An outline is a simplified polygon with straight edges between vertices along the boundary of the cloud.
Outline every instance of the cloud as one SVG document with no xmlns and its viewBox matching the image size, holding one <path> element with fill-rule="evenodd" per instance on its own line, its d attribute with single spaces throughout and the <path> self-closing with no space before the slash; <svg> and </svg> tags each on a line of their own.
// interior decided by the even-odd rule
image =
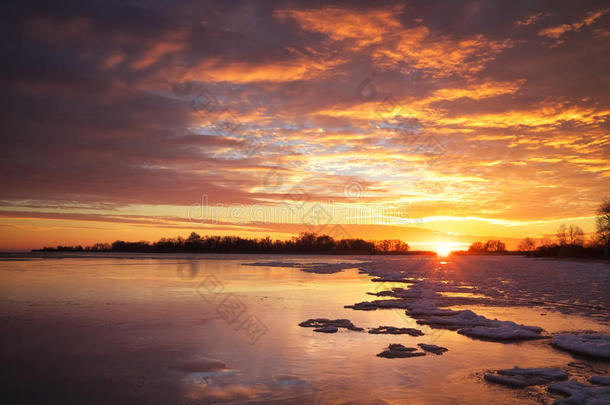
<svg viewBox="0 0 610 405">
<path fill-rule="evenodd" d="M 227 62 L 212 58 L 193 69 L 188 71 L 183 75 L 184 79 L 219 82 L 243 83 L 262 82 L 285 82 L 314 79 L 329 73 L 342 61 L 338 60 L 320 60 L 314 57 L 300 56 L 299 57 L 281 61 L 274 61 L 253 63 L 245 62 Z"/>
<path fill-rule="evenodd" d="M 435 77 L 443 77 L 453 75 L 470 75 L 483 69 L 486 63 L 493 59 L 495 54 L 512 45 L 512 41 L 508 39 L 501 41 L 490 40 L 481 34 L 463 39 L 457 39 L 450 35 L 435 33 L 424 25 L 404 27 L 398 19 L 404 8 L 400 6 L 379 10 L 353 10 L 332 6 L 322 8 L 309 10 L 280 10 L 275 15 L 281 19 L 293 18 L 304 30 L 326 34 L 332 41 L 341 41 L 343 47 L 355 52 L 359 51 L 368 52 L 380 67 L 403 66 L 408 69 L 420 69 Z"/>
<path fill-rule="evenodd" d="M 180 29 L 167 34 L 158 42 L 154 44 L 142 54 L 138 60 L 134 61 L 131 65 L 133 69 L 144 69 L 156 63 L 164 56 L 171 53 L 177 52 L 184 49 L 185 45 L 184 41 L 188 33 L 184 29 Z M 106 61 L 106 67 L 108 64 Z"/>
<path fill-rule="evenodd" d="M 517 21 L 516 23 L 517 25 L 526 26 L 535 24 L 538 21 L 542 18 L 547 16 L 550 14 L 546 13 L 540 12 L 538 13 L 530 14 L 525 18 Z"/>
<path fill-rule="evenodd" d="M 336 6 L 327 6 L 319 9 L 299 10 L 277 10 L 274 15 L 280 20 L 293 19 L 306 31 L 324 33 L 335 41 L 348 40 L 352 41 L 355 51 L 366 46 L 383 42 L 386 36 L 392 32 L 403 28 L 395 16 L 403 10 L 401 6 L 383 10 L 372 10 L 358 11 Z"/>
<path fill-rule="evenodd" d="M 169 6 L 163 2 L 137 6 L 111 1 L 102 3 L 83 0 L 49 7 L 43 4 L 13 5 L 4 21 L 2 47 L 6 54 L 0 78 L 6 93 L 0 104 L 3 126 L 0 141 L 0 178 L 2 207 L 22 214 L 6 214 L 1 225 L 13 230 L 11 240 L 33 236 L 24 226 L 60 229 L 67 234 L 93 221 L 106 230 L 103 238 L 117 238 L 127 229 L 137 229 L 141 237 L 160 237 L 169 229 L 180 232 L 193 230 L 184 220 L 186 209 L 207 194 L 215 203 L 281 207 L 289 190 L 301 188 L 312 202 L 385 207 L 398 211 L 408 206 L 410 216 L 390 215 L 397 223 L 393 236 L 417 218 L 446 218 L 420 225 L 458 233 L 466 222 L 447 218 L 485 218 L 467 223 L 481 235 L 512 235 L 505 228 L 546 232 L 562 218 L 586 218 L 606 191 L 610 174 L 610 102 L 606 89 L 609 46 L 601 25 L 607 10 L 590 11 L 570 1 L 559 7 L 517 7 L 468 1 L 455 5 L 340 2 L 329 4 L 281 0 L 261 3 L 183 2 Z M 219 230 L 255 236 L 265 231 L 282 238 L 300 227 L 280 223 L 267 227 L 225 221 Z M 545 46 L 545 40 L 562 40 L 588 26 L 595 28 L 590 37 L 566 41 L 561 49 Z M 357 183 L 363 188 L 356 202 L 345 195 L 345 185 Z M 280 184 L 270 188 L 266 177 L 275 172 L 282 174 Z M 430 164 L 430 146 L 438 146 L 442 157 Z M 560 25 L 576 16 L 586 16 L 574 23 Z"/>
<path fill-rule="evenodd" d="M 567 33 L 572 32 L 578 32 L 583 28 L 591 25 L 597 22 L 603 16 L 610 11 L 610 9 L 600 9 L 602 10 L 593 11 L 589 12 L 583 19 L 574 23 L 568 24 L 563 24 L 546 28 L 539 31 L 537 35 L 544 36 L 550 38 L 557 39 Z"/>
</svg>

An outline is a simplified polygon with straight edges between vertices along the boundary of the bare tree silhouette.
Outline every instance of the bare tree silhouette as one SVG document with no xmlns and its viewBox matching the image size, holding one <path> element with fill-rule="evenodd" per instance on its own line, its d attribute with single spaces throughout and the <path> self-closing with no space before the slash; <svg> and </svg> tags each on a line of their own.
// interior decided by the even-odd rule
<svg viewBox="0 0 610 405">
<path fill-rule="evenodd" d="M 567 245 L 568 239 L 568 229 L 566 225 L 567 224 L 561 224 L 557 230 L 556 233 L 556 237 L 558 241 L 558 244 L 562 246 Z"/>
<path fill-rule="evenodd" d="M 582 229 L 578 226 L 576 225 L 570 225 L 568 229 L 568 236 L 569 244 L 573 246 L 583 246 L 584 244 L 584 233 Z"/>
<path fill-rule="evenodd" d="M 519 251 L 525 252 L 529 252 L 533 251 L 536 247 L 536 240 L 530 237 L 526 237 L 520 242 L 518 247 Z"/>
<path fill-rule="evenodd" d="M 597 230 L 598 239 L 604 248 L 604 257 L 607 258 L 610 256 L 610 198 L 604 198 L 597 211 L 597 216 L 596 220 Z"/>
</svg>

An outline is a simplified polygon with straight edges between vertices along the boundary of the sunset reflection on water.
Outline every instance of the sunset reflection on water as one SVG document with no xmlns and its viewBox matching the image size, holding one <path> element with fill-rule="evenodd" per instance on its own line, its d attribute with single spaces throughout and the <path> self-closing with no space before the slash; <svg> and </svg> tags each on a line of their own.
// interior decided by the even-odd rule
<svg viewBox="0 0 610 405">
<path fill-rule="evenodd" d="M 546 340 L 506 344 L 470 339 L 453 331 L 433 329 L 418 324 L 401 310 L 354 311 L 343 306 L 373 298 L 365 293 L 392 287 L 399 283 L 370 283 L 370 277 L 352 269 L 333 274 L 307 273 L 291 267 L 241 266 L 244 262 L 261 260 L 261 256 L 218 256 L 194 257 L 175 255 L 170 257 L 130 258 L 65 258 L 60 260 L 0 261 L 1 305 L 7 332 L 2 335 L 2 353 L 12 374 L 2 377 L 17 392 L 35 381 L 40 392 L 75 398 L 98 396 L 116 403 L 126 403 L 135 398 L 144 403 L 176 402 L 185 398 L 224 401 L 285 401 L 317 403 L 537 403 L 533 397 L 482 382 L 482 373 L 493 368 L 564 366 L 575 360 L 570 354 L 553 349 Z M 488 317 L 541 326 L 551 333 L 568 329 L 590 329 L 608 331 L 608 326 L 594 319 L 543 308 L 469 306 L 474 311 Z M 422 337 L 379 335 L 342 330 L 335 334 L 316 333 L 297 324 L 309 318 L 348 318 L 357 326 L 369 328 L 385 325 L 419 328 L 426 334 Z M 391 342 L 415 347 L 417 343 L 432 343 L 449 348 L 446 354 L 404 359 L 387 359 L 376 357 Z M 250 331 L 240 323 L 250 315 L 259 320 L 266 330 L 252 344 Z M 266 260 L 328 261 L 367 260 L 371 258 L 285 257 L 266 257 Z M 201 282 L 211 275 L 223 286 L 211 296 L 201 293 Z M 234 319 L 218 308 L 231 297 L 241 315 Z M 437 269 L 440 263 L 435 258 L 406 258 L 407 266 L 410 260 L 429 260 L 429 269 Z M 89 381 L 85 387 L 73 384 L 79 381 Z M 441 266 L 452 266 L 450 258 Z"/>
</svg>

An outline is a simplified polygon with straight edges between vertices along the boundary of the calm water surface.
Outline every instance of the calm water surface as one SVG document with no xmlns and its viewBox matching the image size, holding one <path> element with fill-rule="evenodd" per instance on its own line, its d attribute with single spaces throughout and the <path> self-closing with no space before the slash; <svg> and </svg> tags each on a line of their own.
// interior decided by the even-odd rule
<svg viewBox="0 0 610 405">
<path fill-rule="evenodd" d="M 289 267 L 242 266 L 245 262 L 262 261 L 337 262 L 371 260 L 361 257 L 230 255 L 123 256 L 76 258 L 71 256 L 0 261 L 0 294 L 2 378 L 4 403 L 144 403 L 148 404 L 245 403 L 393 404 L 406 403 L 462 403 L 473 404 L 538 403 L 550 400 L 544 388 L 514 390 L 491 385 L 481 380 L 484 372 L 498 368 L 560 366 L 582 360 L 550 347 L 547 340 L 506 344 L 471 339 L 454 332 L 419 326 L 400 310 L 355 311 L 342 306 L 373 298 L 366 291 L 380 290 L 376 283 L 352 268 L 336 274 L 313 274 Z M 544 327 L 550 333 L 571 330 L 610 331 L 606 322 L 599 317 L 560 313 L 557 308 L 510 306 L 496 307 L 466 306 L 484 316 Z M 378 335 L 341 330 L 335 334 L 323 334 L 297 326 L 301 321 L 317 317 L 350 319 L 358 326 L 367 328 L 385 325 L 420 328 L 426 335 L 421 337 Z M 413 347 L 418 343 L 432 343 L 449 348 L 447 354 L 405 359 L 387 359 L 375 357 L 391 342 Z M 505 257 L 493 259 L 537 270 L 536 266 L 549 266 L 547 261 Z M 454 259 L 406 258 L 404 262 L 427 260 L 430 266 L 451 266 Z M 460 264 L 466 272 L 471 259 L 476 267 L 486 265 L 476 258 L 461 258 Z M 600 371 L 607 371 L 608 364 L 586 360 Z"/>
</svg>

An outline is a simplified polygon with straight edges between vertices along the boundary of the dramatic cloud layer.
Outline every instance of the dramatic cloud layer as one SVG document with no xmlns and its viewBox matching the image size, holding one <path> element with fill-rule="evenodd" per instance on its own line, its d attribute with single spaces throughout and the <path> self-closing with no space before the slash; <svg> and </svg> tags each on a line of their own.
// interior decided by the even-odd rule
<svg viewBox="0 0 610 405">
<path fill-rule="evenodd" d="M 369 238 L 398 237 L 410 242 L 459 241 L 495 236 L 512 241 L 521 236 L 545 236 L 563 222 L 574 222 L 592 232 L 594 208 L 610 189 L 610 74 L 610 8 L 602 1 L 570 2 L 403 2 L 187 1 L 176 3 L 159 0 L 143 3 L 116 1 L 21 2 L 5 6 L 2 25 L 2 135 L 0 139 L 0 203 L 1 249 L 118 239 L 151 239 L 190 232 L 284 237 L 299 231 L 313 230 Z"/>
</svg>

